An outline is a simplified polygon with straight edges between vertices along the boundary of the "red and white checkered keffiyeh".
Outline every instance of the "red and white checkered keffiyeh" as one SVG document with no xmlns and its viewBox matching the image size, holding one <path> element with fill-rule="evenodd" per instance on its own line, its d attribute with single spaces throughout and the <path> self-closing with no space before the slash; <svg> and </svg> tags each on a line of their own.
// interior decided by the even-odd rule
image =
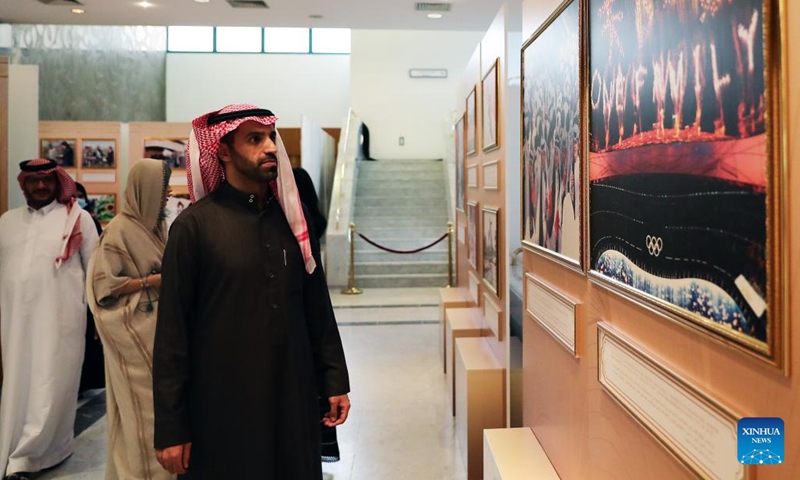
<svg viewBox="0 0 800 480">
<path fill-rule="evenodd" d="M 67 206 L 68 216 L 62 238 L 62 245 L 54 264 L 58 268 L 80 249 L 83 240 L 81 231 L 80 218 L 81 207 L 77 206 L 75 197 L 77 193 L 75 181 L 59 166 L 53 160 L 43 159 L 34 159 L 19 164 L 22 170 L 17 177 L 20 186 L 27 199 L 27 195 L 24 185 L 27 178 L 34 177 L 41 177 L 56 173 L 58 183 L 56 200 Z"/>
<path fill-rule="evenodd" d="M 247 104 L 228 105 L 219 111 L 211 112 L 193 120 L 188 146 L 187 165 L 187 173 L 189 192 L 193 203 L 216 190 L 224 182 L 224 171 L 218 156 L 220 141 L 225 135 L 235 130 L 244 122 L 255 121 L 266 126 L 276 124 L 278 118 L 274 116 L 249 116 L 236 118 L 209 125 L 209 117 L 222 114 L 233 114 L 250 110 L 264 110 L 259 107 Z M 295 183 L 290 160 L 280 136 L 276 128 L 277 138 L 278 178 L 271 183 L 272 191 L 279 203 L 297 240 L 303 254 L 306 271 L 311 274 L 317 267 L 312 253 L 308 229 L 298 191 Z"/>
</svg>

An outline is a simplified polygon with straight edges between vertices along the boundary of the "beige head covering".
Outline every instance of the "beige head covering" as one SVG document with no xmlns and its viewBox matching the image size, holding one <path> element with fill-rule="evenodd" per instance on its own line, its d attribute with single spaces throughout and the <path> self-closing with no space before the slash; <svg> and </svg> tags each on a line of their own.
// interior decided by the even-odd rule
<svg viewBox="0 0 800 480">
<path fill-rule="evenodd" d="M 166 226 L 163 214 L 166 203 L 166 192 L 168 188 L 171 171 L 165 162 L 159 160 L 143 159 L 135 163 L 130 171 L 125 192 L 125 200 L 122 213 L 143 226 L 146 230 L 152 232 L 161 242 L 166 243 Z"/>
</svg>

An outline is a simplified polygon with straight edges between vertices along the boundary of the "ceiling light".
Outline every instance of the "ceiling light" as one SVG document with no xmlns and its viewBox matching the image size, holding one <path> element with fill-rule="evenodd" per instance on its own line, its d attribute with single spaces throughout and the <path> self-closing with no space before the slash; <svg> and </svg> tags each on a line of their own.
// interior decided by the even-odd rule
<svg viewBox="0 0 800 480">
<path fill-rule="evenodd" d="M 433 19 L 438 19 L 442 18 L 442 14 L 435 13 L 431 13 L 427 15 L 428 18 Z"/>
<path fill-rule="evenodd" d="M 197 3 L 208 3 L 211 1 L 209 0 L 193 0 Z"/>
<path fill-rule="evenodd" d="M 71 13 L 76 14 L 84 14 L 85 12 L 85 10 L 80 8 L 73 8 L 72 10 L 71 8 Z"/>
<path fill-rule="evenodd" d="M 136 4 L 143 8 L 148 8 L 152 6 L 153 6 L 153 4 L 145 0 L 138 3 Z"/>
</svg>

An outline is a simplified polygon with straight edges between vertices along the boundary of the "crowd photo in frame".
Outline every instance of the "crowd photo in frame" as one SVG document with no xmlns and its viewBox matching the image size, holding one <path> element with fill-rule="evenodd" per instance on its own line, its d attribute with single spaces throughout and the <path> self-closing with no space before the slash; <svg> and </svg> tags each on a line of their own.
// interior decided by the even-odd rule
<svg viewBox="0 0 800 480">
<path fill-rule="evenodd" d="M 484 153 L 499 148 L 498 135 L 499 101 L 499 64 L 500 60 L 498 57 L 492 64 L 492 66 L 483 78 L 481 83 L 482 89 L 482 146 Z"/>
<path fill-rule="evenodd" d="M 490 207 L 484 207 L 482 211 L 483 253 L 482 264 L 483 262 L 483 276 L 484 282 L 491 291 L 498 296 L 499 288 L 499 265 L 498 261 L 499 253 L 499 209 Z"/>
<path fill-rule="evenodd" d="M 522 128 L 522 239 L 524 244 L 569 267 L 583 271 L 583 174 L 581 140 L 582 123 L 581 118 L 581 11 L 579 0 L 573 0 L 563 4 L 522 47 L 522 104 L 521 108 Z"/>
<path fill-rule="evenodd" d="M 636 2 L 589 0 L 589 89 L 590 265 L 593 277 L 611 288 L 651 303 L 673 318 L 720 341 L 780 367 L 785 364 L 785 328 L 782 272 L 785 254 L 781 243 L 785 204 L 782 142 L 780 40 L 777 2 L 770 0 L 739 0 L 735 2 L 654 2 L 651 9 L 637 10 Z"/>
<path fill-rule="evenodd" d="M 116 140 L 82 140 L 81 145 L 81 166 L 85 169 L 92 169 L 115 168 L 116 156 Z"/>
</svg>

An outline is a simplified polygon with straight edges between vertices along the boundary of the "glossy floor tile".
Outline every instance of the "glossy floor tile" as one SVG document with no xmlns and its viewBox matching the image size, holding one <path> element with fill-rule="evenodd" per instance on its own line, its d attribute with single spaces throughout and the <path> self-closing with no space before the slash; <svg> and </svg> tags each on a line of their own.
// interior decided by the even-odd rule
<svg viewBox="0 0 800 480">
<path fill-rule="evenodd" d="M 342 461 L 323 465 L 324 480 L 465 480 L 466 474 L 455 444 L 455 430 L 447 399 L 445 378 L 441 372 L 438 353 L 437 307 L 421 306 L 438 294 L 437 289 L 412 289 L 419 291 L 399 293 L 394 289 L 380 289 L 394 291 L 374 292 L 359 304 L 335 308 L 351 376 L 353 410 L 348 422 L 337 430 Z M 37 476 L 35 480 L 103 480 L 106 451 L 106 421 L 104 416 L 76 438 L 76 453 L 61 466 Z M 390 305 L 399 299 L 409 302 L 412 307 L 366 307 L 367 303 Z"/>
</svg>

